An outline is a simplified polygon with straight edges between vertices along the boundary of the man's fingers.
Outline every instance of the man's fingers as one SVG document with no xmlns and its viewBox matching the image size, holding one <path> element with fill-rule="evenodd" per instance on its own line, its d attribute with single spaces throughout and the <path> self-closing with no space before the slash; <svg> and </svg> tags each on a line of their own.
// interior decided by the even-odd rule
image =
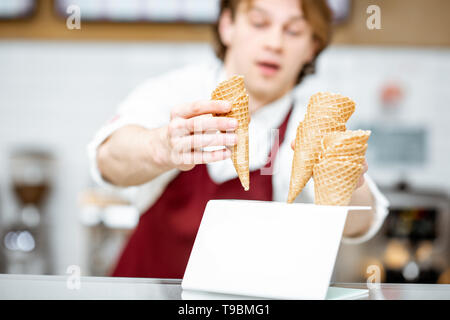
<svg viewBox="0 0 450 320">
<path fill-rule="evenodd" d="M 230 117 L 210 117 L 198 116 L 185 120 L 185 125 L 189 132 L 194 132 L 196 133 L 209 131 L 213 133 L 217 131 L 231 131 L 236 129 L 238 125 L 238 120 Z"/>
<path fill-rule="evenodd" d="M 211 151 L 209 152 L 204 152 L 198 151 L 190 153 L 195 164 L 203 164 L 224 160 L 230 157 L 231 157 L 231 152 L 229 149 L 225 148 L 225 149 Z"/>
<path fill-rule="evenodd" d="M 362 186 L 365 182 L 364 174 L 368 171 L 368 165 L 366 161 L 367 160 L 364 160 L 362 174 L 361 172 L 361 176 L 360 176 L 356 187 L 358 188 Z"/>
<path fill-rule="evenodd" d="M 220 114 L 222 113 L 226 113 L 230 111 L 232 106 L 230 102 L 225 101 L 209 100 L 203 101 L 198 101 L 191 103 L 181 105 L 176 107 L 172 109 L 171 114 L 171 119 L 178 117 L 185 118 L 190 118 L 201 115 L 206 114 L 212 114 L 216 113 Z"/>
<path fill-rule="evenodd" d="M 361 188 L 359 187 L 363 186 L 364 182 L 365 182 L 364 175 L 361 175 L 358 181 L 356 188 Z"/>
<path fill-rule="evenodd" d="M 237 139 L 236 134 L 232 133 L 216 133 L 214 134 L 199 134 L 184 136 L 179 138 L 175 138 L 172 142 L 174 152 L 181 152 L 192 151 L 190 150 L 201 148 L 213 146 L 232 146 L 237 143 Z"/>
<path fill-rule="evenodd" d="M 363 173 L 366 173 L 368 170 L 368 165 L 366 160 L 364 160 L 363 167 Z"/>
<path fill-rule="evenodd" d="M 188 168 L 192 168 L 192 165 L 203 164 L 224 160 L 231 156 L 231 151 L 226 148 L 225 149 L 210 151 L 198 151 L 183 153 L 179 153 L 175 161 L 179 167 L 183 168 L 184 167 Z"/>
<path fill-rule="evenodd" d="M 237 120 L 229 117 L 215 117 L 199 116 L 191 119 L 176 118 L 171 121 L 168 128 L 168 137 L 170 145 L 178 152 L 182 150 L 188 151 L 194 148 L 209 146 L 226 145 L 224 146 L 234 145 L 234 131 L 237 126 Z M 184 146 L 192 146 L 190 148 Z M 225 132 L 225 134 L 220 132 Z"/>
</svg>

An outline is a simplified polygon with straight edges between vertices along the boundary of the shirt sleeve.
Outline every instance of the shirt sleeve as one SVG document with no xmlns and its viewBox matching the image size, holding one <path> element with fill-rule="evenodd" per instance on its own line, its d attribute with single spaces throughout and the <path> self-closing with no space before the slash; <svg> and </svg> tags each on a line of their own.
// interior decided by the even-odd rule
<svg viewBox="0 0 450 320">
<path fill-rule="evenodd" d="M 383 224 L 388 212 L 389 203 L 385 196 L 381 193 L 379 189 L 369 175 L 366 173 L 364 176 L 366 182 L 373 196 L 375 208 L 373 221 L 368 231 L 364 235 L 357 237 L 343 237 L 341 242 L 348 244 L 359 244 L 369 240 L 377 233 Z"/>
<path fill-rule="evenodd" d="M 167 96 L 165 88 L 169 85 L 161 85 L 163 81 L 165 82 L 170 79 L 161 78 L 163 79 L 150 79 L 133 90 L 119 106 L 113 117 L 98 130 L 87 147 L 91 175 L 94 181 L 101 187 L 119 189 L 119 188 L 108 182 L 102 176 L 97 165 L 97 149 L 113 132 L 127 125 L 138 125 L 150 129 L 159 128 L 169 121 L 170 108 L 162 97 Z"/>
</svg>

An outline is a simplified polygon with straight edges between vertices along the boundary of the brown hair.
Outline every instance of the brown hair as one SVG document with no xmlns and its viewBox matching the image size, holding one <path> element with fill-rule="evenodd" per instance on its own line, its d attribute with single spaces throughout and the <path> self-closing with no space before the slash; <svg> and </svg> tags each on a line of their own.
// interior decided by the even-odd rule
<svg viewBox="0 0 450 320">
<path fill-rule="evenodd" d="M 302 10 L 306 19 L 313 29 L 313 36 L 317 46 L 317 51 L 312 61 L 304 65 L 297 79 L 297 84 L 301 82 L 305 76 L 315 73 L 315 68 L 316 60 L 320 53 L 327 47 L 330 42 L 331 38 L 332 13 L 325 0 L 301 0 Z M 226 47 L 220 39 L 218 23 L 219 24 L 218 20 L 214 27 L 214 34 L 215 50 L 217 57 L 223 61 L 226 53 Z M 225 10 L 230 10 L 232 19 L 234 19 L 238 5 L 243 0 L 220 0 L 220 7 L 219 16 L 220 18 Z"/>
</svg>

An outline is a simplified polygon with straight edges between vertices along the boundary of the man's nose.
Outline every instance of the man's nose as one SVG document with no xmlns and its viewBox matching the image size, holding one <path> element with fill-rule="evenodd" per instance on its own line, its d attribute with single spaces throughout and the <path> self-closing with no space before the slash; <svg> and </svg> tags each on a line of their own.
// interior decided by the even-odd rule
<svg viewBox="0 0 450 320">
<path fill-rule="evenodd" d="M 273 26 L 273 27 L 267 30 L 265 36 L 264 43 L 266 48 L 276 52 L 280 52 L 282 48 L 283 40 L 283 31 L 281 27 Z"/>
</svg>

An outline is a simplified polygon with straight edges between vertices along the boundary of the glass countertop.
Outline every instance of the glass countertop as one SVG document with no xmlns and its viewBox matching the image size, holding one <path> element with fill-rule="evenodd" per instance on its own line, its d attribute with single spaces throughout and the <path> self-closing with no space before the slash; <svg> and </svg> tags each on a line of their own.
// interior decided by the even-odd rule
<svg viewBox="0 0 450 320">
<path fill-rule="evenodd" d="M 0 299 L 4 300 L 13 299 L 50 299 L 61 300 L 73 299 L 126 300 L 130 299 L 143 300 L 178 300 L 182 299 L 181 279 L 132 278 L 94 277 L 81 277 L 77 279 L 70 276 L 29 275 L 0 274 Z M 384 283 L 378 284 L 354 283 L 332 283 L 331 287 L 336 287 L 360 289 L 369 289 L 369 296 L 365 299 L 376 300 L 408 300 L 412 299 L 427 300 L 450 300 L 450 285 L 444 284 L 388 284 Z"/>
</svg>

